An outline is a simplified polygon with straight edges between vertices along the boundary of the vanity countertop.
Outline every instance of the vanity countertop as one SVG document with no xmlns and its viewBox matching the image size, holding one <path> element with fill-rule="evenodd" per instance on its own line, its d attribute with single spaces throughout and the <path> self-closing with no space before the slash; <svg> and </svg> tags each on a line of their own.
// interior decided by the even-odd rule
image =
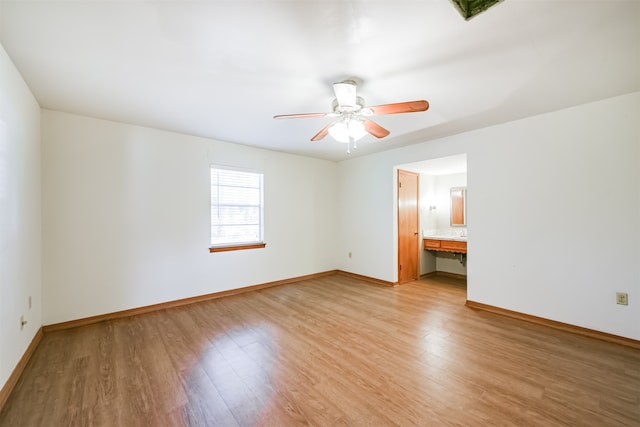
<svg viewBox="0 0 640 427">
<path fill-rule="evenodd" d="M 467 236 L 462 236 L 432 235 L 427 235 L 429 236 L 424 236 L 423 239 L 438 240 L 445 240 L 452 241 L 467 242 Z"/>
</svg>

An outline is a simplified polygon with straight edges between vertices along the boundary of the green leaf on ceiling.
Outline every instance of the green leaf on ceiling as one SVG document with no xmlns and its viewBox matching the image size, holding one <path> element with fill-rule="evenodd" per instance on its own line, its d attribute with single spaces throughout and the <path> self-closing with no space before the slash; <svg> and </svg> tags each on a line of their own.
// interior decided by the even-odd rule
<svg viewBox="0 0 640 427">
<path fill-rule="evenodd" d="M 474 16 L 486 10 L 492 6 L 502 1 L 503 0 L 451 0 L 465 19 L 468 20 Z"/>
</svg>

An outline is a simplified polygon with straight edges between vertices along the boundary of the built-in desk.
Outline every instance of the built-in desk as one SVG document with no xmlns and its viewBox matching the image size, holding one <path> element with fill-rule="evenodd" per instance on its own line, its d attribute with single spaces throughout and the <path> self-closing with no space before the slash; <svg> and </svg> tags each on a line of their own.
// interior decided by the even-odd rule
<svg viewBox="0 0 640 427">
<path fill-rule="evenodd" d="M 452 240 L 444 238 L 424 238 L 423 240 L 424 250 L 447 252 L 456 253 L 467 253 L 467 242 L 458 239 Z"/>
</svg>

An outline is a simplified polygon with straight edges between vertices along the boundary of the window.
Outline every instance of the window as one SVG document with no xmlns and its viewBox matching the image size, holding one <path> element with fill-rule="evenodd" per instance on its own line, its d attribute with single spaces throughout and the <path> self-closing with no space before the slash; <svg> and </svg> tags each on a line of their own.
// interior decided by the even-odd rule
<svg viewBox="0 0 640 427">
<path fill-rule="evenodd" d="M 265 247 L 263 240 L 263 174 L 259 173 L 217 168 L 212 165 L 211 170 L 211 252 Z"/>
</svg>

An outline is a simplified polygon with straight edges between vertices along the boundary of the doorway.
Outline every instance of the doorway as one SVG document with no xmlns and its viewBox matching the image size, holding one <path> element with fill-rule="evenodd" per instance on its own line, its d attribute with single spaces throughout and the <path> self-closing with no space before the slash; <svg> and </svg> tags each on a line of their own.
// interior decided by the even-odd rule
<svg viewBox="0 0 640 427">
<path fill-rule="evenodd" d="M 452 237 L 456 240 L 466 240 L 467 232 L 466 215 L 467 209 L 466 202 L 464 210 L 464 221 L 453 220 L 451 216 L 453 212 L 452 207 L 457 206 L 456 201 L 451 198 L 451 188 L 467 187 L 467 154 L 457 154 L 451 156 L 395 165 L 397 179 L 400 180 L 399 171 L 414 173 L 418 175 L 418 201 L 417 206 L 418 224 L 417 228 L 418 236 L 418 265 L 417 277 L 422 278 L 437 275 L 463 279 L 467 279 L 466 253 L 463 257 L 455 251 L 442 251 L 430 249 L 424 249 L 424 238 L 435 236 Z M 398 233 L 398 284 L 409 279 L 401 273 L 405 265 L 403 261 L 403 249 L 406 253 L 407 247 L 403 248 L 402 237 L 403 232 L 400 225 L 402 216 L 401 209 L 401 189 L 398 185 L 397 213 Z"/>
</svg>

